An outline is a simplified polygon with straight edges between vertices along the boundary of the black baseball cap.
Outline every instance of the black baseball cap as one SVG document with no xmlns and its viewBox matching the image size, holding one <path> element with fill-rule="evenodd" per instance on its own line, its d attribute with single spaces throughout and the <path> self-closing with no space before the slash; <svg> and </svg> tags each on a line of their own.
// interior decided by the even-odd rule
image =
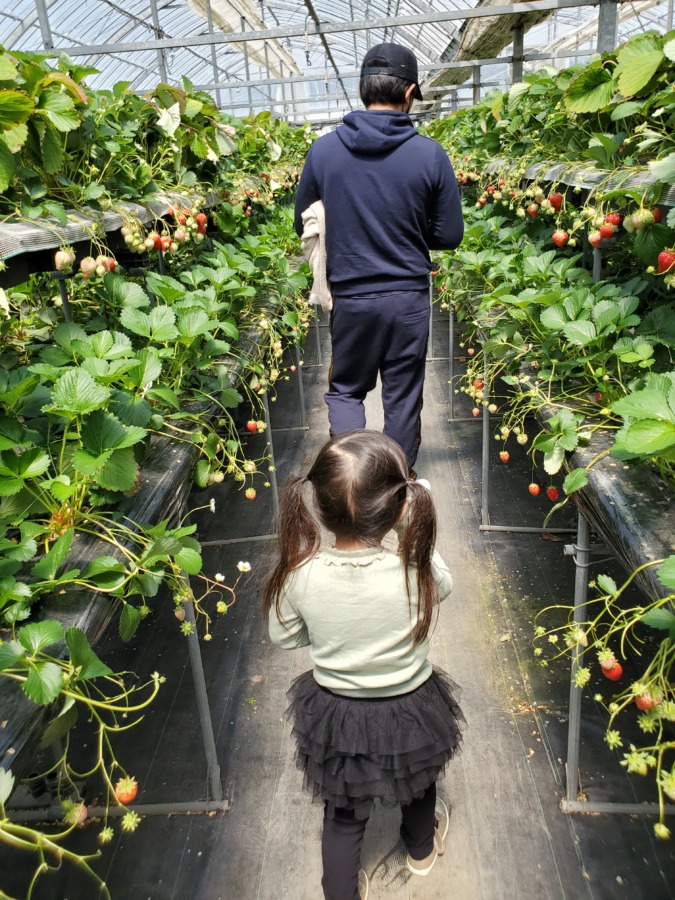
<svg viewBox="0 0 675 900">
<path fill-rule="evenodd" d="M 423 100 L 418 81 L 418 67 L 415 55 L 406 47 L 392 43 L 381 43 L 369 49 L 363 60 L 361 68 L 361 76 L 381 74 L 396 76 L 415 84 L 412 96 L 419 101 Z M 387 64 L 381 64 L 383 59 Z"/>
</svg>

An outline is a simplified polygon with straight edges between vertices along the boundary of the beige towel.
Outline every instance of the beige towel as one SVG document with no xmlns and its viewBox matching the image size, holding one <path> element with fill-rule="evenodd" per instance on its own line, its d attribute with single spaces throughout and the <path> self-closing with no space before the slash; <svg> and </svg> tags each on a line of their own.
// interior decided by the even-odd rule
<svg viewBox="0 0 675 900">
<path fill-rule="evenodd" d="M 301 240 L 303 254 L 308 261 L 313 274 L 313 283 L 310 294 L 309 303 L 316 305 L 320 304 L 326 311 L 332 310 L 332 297 L 326 273 L 325 218 L 325 211 L 323 202 L 319 200 L 311 204 L 301 215 L 303 223 L 303 232 Z"/>
</svg>

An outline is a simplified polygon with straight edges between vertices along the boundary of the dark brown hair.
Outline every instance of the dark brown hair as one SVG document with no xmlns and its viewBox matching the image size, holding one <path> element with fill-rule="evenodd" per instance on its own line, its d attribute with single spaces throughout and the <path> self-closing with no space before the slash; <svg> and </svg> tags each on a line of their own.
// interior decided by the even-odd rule
<svg viewBox="0 0 675 900">
<path fill-rule="evenodd" d="M 407 460 L 397 443 L 379 432 L 360 430 L 341 434 L 323 446 L 307 476 L 291 480 L 283 492 L 280 503 L 278 559 L 263 588 L 263 610 L 267 617 L 273 608 L 281 621 L 280 607 L 284 586 L 290 574 L 319 550 L 321 531 L 302 497 L 307 481 L 313 489 L 314 510 L 323 526 L 339 537 L 355 539 L 366 545 L 378 546 L 384 535 L 401 519 L 408 499 L 407 523 L 399 537 L 399 553 L 405 570 L 408 599 L 410 604 L 410 568 L 415 567 L 418 599 L 417 621 L 413 630 L 413 641 L 416 646 L 428 636 L 434 608 L 438 603 L 438 589 L 431 570 L 431 562 L 436 534 L 436 515 L 430 493 L 426 488 L 409 480 Z"/>
</svg>

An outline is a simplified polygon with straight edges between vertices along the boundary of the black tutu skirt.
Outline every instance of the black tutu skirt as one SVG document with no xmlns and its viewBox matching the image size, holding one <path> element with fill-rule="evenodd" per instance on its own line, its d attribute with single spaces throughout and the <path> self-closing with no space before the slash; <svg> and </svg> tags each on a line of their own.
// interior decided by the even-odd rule
<svg viewBox="0 0 675 900">
<path fill-rule="evenodd" d="M 435 782 L 458 749 L 461 739 L 459 723 L 464 720 L 455 696 L 460 690 L 444 672 L 434 669 L 429 679 L 416 690 L 399 696 L 379 698 L 351 698 L 335 694 L 317 684 L 311 671 L 304 673 L 295 680 L 288 692 L 290 703 L 287 713 L 292 722 L 292 732 L 297 744 L 297 766 L 304 772 L 306 788 L 312 792 L 315 800 L 326 802 L 329 817 L 333 818 L 335 809 L 353 810 L 357 819 L 369 818 L 374 798 L 388 806 L 408 805 L 413 799 L 421 798 L 429 786 Z"/>
</svg>

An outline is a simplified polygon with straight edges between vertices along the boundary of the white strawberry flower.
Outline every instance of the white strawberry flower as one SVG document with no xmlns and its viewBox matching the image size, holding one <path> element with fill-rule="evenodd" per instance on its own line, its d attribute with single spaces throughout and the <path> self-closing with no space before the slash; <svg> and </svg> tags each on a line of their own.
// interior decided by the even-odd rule
<svg viewBox="0 0 675 900">
<path fill-rule="evenodd" d="M 214 577 L 216 581 L 220 583 L 224 582 L 225 578 L 221 573 L 216 573 Z"/>
<path fill-rule="evenodd" d="M 237 566 L 238 571 L 243 573 L 251 571 L 251 566 L 249 562 L 238 561 Z"/>
<path fill-rule="evenodd" d="M 211 498 L 209 502 L 209 506 L 212 513 L 215 513 L 216 509 L 216 505 L 215 500 L 214 498 Z"/>
</svg>

